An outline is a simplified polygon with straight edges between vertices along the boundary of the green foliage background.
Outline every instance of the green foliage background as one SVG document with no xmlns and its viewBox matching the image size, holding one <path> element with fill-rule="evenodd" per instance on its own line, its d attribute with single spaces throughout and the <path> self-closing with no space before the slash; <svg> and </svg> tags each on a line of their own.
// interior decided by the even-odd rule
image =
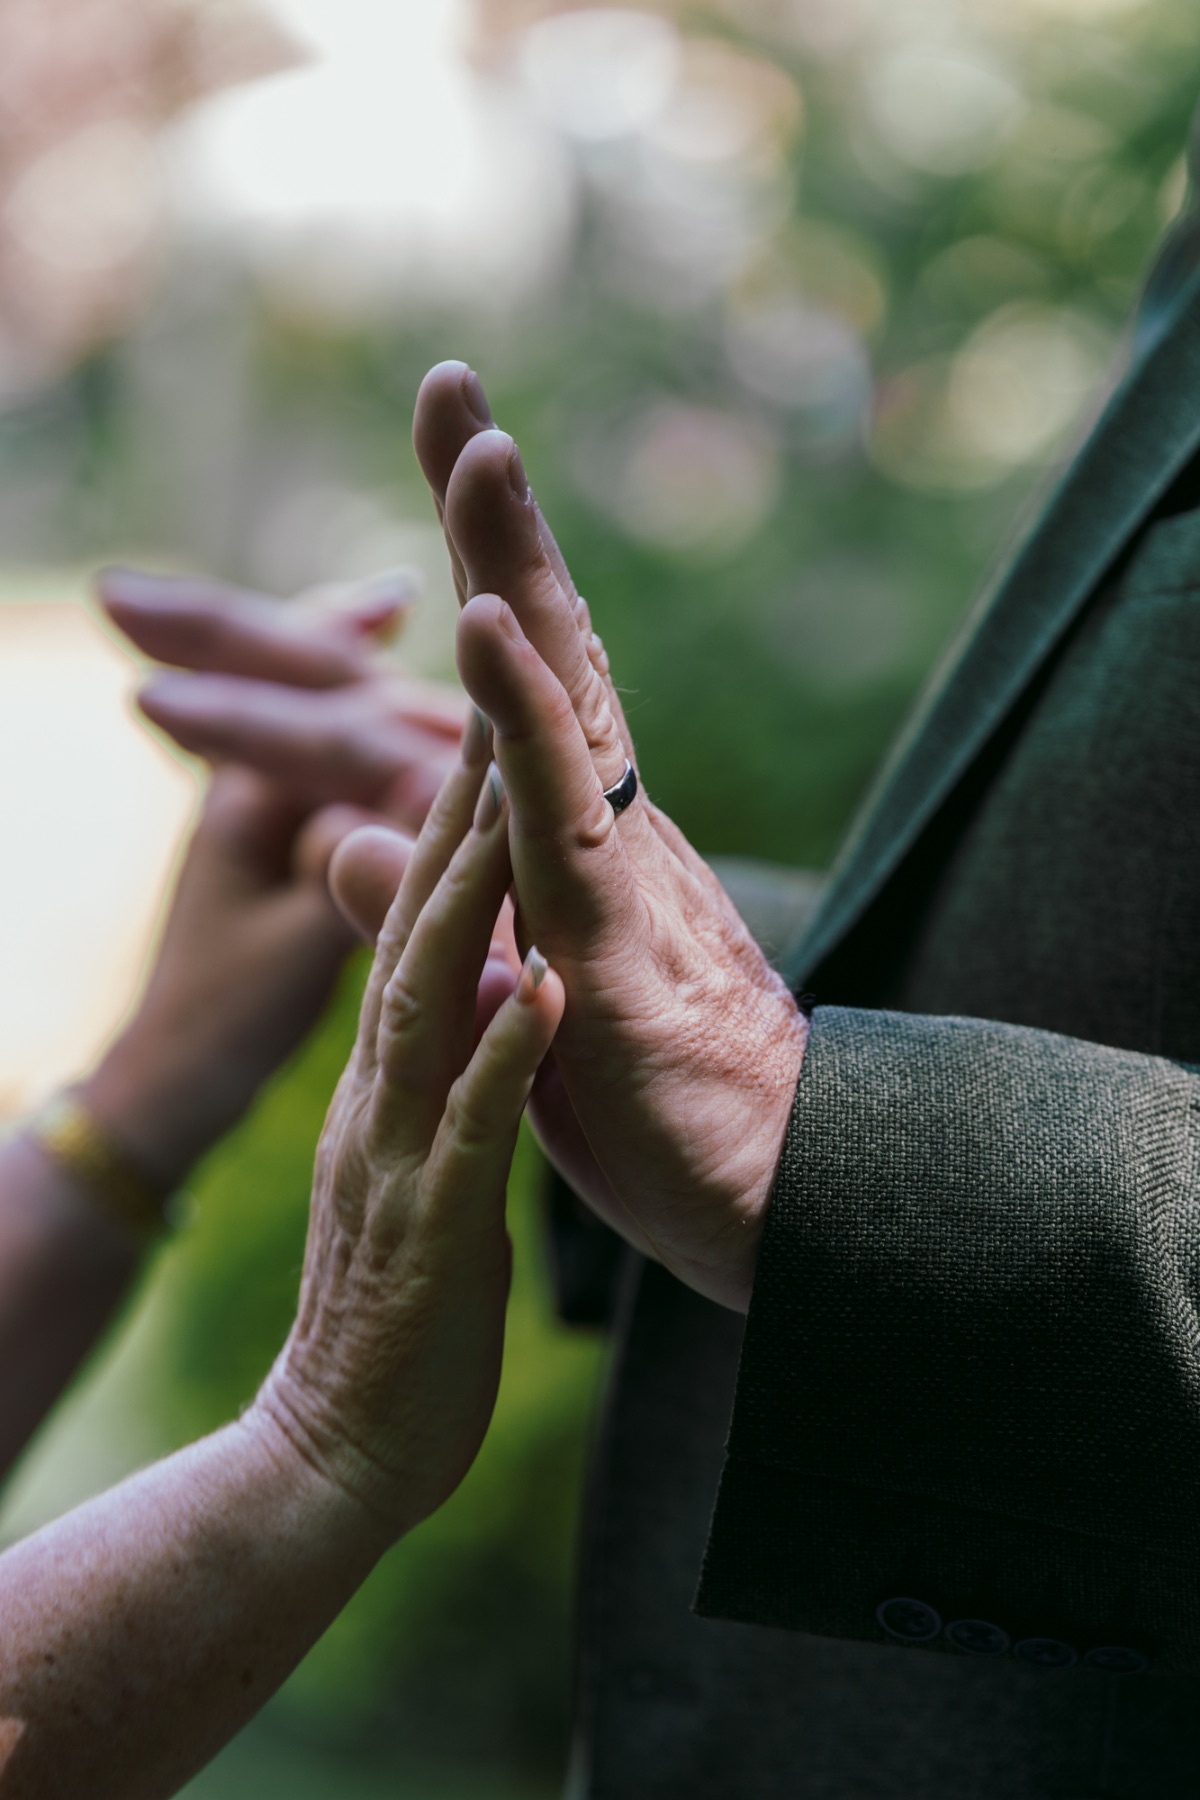
<svg viewBox="0 0 1200 1800">
<path fill-rule="evenodd" d="M 1080 340 L 1112 353 L 1153 246 L 1183 192 L 1181 156 L 1200 78 L 1194 19 L 1176 0 L 1075 8 L 947 0 L 938 15 L 998 59 L 1024 111 L 992 152 L 966 167 L 914 166 L 879 136 L 865 102 L 870 60 L 904 23 L 904 4 L 876 9 L 855 50 L 818 56 L 789 30 L 785 7 L 731 4 L 677 11 L 684 32 L 785 69 L 803 94 L 804 122 L 783 144 L 772 180 L 783 203 L 756 265 L 683 300 L 656 289 L 612 224 L 634 176 L 614 152 L 580 152 L 578 228 L 560 272 L 515 313 L 461 301 L 344 326 L 313 316 L 246 272 L 186 262 L 169 274 L 155 316 L 51 397 L 0 422 L 0 476 L 13 492 L 48 470 L 55 498 L 5 515 L 11 555 L 89 559 L 132 544 L 268 586 L 282 579 L 257 523 L 296 473 L 331 472 L 423 529 L 430 516 L 406 430 L 416 384 L 431 361 L 461 354 L 482 371 L 497 419 L 514 435 L 603 635 L 627 700 L 647 784 L 703 851 L 822 866 L 907 704 L 1065 434 L 994 466 L 930 454 L 956 363 L 997 320 L 1066 319 Z M 554 1791 L 564 1752 L 569 1682 L 570 1569 L 602 1347 L 553 1323 L 538 1236 L 538 1154 L 523 1142 L 510 1195 L 517 1259 L 505 1377 L 495 1425 L 476 1468 L 452 1503 L 391 1555 L 255 1729 L 194 1786 L 198 1796 L 450 1794 L 533 1796 Z M 353 1029 L 356 971 L 322 1032 L 199 1176 L 195 1222 L 150 1279 L 153 1322 L 136 1368 L 109 1389 L 152 1421 L 151 1448 L 180 1442 L 227 1419 L 251 1394 L 288 1328 L 299 1270 L 313 1142 Z M 778 490 L 753 530 L 731 539 L 668 543 L 629 528 L 589 479 L 579 442 L 624 427 L 656 402 L 730 416 L 774 445 Z M 862 416 L 832 438 L 818 400 L 792 403 L 741 383 L 726 353 L 730 317 L 758 285 L 849 320 L 871 369 Z M 237 384 L 237 422 L 179 460 L 179 404 L 217 372 Z M 425 659 L 445 669 L 445 633 Z M 938 8 L 912 7 L 922 29 Z"/>
</svg>

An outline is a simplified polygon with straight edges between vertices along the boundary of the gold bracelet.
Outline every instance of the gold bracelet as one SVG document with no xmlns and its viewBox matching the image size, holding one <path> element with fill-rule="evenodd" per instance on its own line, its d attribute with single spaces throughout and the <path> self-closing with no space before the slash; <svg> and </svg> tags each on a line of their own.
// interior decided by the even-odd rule
<svg viewBox="0 0 1200 1800">
<path fill-rule="evenodd" d="M 145 1240 L 167 1229 L 169 1193 L 153 1182 L 112 1139 L 75 1092 L 68 1089 L 53 1097 L 26 1126 L 29 1136 L 65 1170 L 93 1193 L 111 1218 Z"/>
</svg>

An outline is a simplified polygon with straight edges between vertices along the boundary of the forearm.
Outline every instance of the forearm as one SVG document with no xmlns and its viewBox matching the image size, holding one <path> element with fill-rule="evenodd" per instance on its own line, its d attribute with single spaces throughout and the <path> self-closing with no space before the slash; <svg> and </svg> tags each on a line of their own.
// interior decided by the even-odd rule
<svg viewBox="0 0 1200 1800">
<path fill-rule="evenodd" d="M 0 1796 L 3 1800 L 88 1795 L 90 1800 L 147 1800 L 176 1792 L 261 1706 L 331 1621 L 386 1547 L 386 1536 L 330 1482 L 304 1462 L 266 1417 L 253 1408 L 243 1420 L 142 1473 L 0 1556 Z"/>
<path fill-rule="evenodd" d="M 0 1147 L 0 1369 L 0 1476 L 7 1472 L 107 1323 L 138 1266 L 140 1253 L 136 1239 L 109 1219 L 79 1181 L 28 1135 L 20 1134 Z"/>
<path fill-rule="evenodd" d="M 64 1159 L 33 1130 L 23 1130 L 0 1147 L 0 1354 L 6 1377 L 0 1387 L 0 1479 L 9 1469 L 105 1328 L 141 1263 L 146 1244 L 145 1219 L 153 1223 L 160 1205 L 218 1133 L 209 1092 L 218 1083 L 187 1077 L 170 1053 L 169 1034 L 140 1031 L 135 1027 L 123 1034 L 76 1093 L 87 1117 L 116 1152 L 122 1170 L 133 1178 L 138 1227 L 125 1222 L 121 1200 L 98 1190 L 70 1154 Z"/>
</svg>

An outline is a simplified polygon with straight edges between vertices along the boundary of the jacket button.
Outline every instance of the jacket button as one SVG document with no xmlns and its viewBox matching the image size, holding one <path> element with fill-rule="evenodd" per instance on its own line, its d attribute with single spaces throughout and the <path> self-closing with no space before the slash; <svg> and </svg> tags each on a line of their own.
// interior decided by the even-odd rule
<svg viewBox="0 0 1200 1800">
<path fill-rule="evenodd" d="M 1046 1637 L 1032 1637 L 1019 1641 L 1014 1647 L 1014 1655 L 1017 1659 L 1051 1669 L 1065 1669 L 1078 1665 L 1079 1653 L 1070 1645 L 1062 1641 Z"/>
<path fill-rule="evenodd" d="M 993 1657 L 1005 1654 L 1010 1646 L 1010 1638 L 1001 1628 L 987 1621 L 976 1619 L 962 1619 L 950 1623 L 945 1630 L 946 1638 L 959 1650 L 972 1655 Z"/>
<path fill-rule="evenodd" d="M 940 1634 L 942 1627 L 941 1617 L 932 1607 L 919 1600 L 906 1597 L 896 1597 L 882 1602 L 876 1612 L 877 1621 L 889 1635 L 901 1641 L 912 1643 L 929 1641 Z"/>
<path fill-rule="evenodd" d="M 1135 1649 L 1115 1645 L 1095 1648 L 1084 1655 L 1084 1663 L 1088 1667 L 1101 1672 L 1117 1675 L 1141 1674 L 1147 1671 L 1150 1665 L 1148 1657 Z"/>
</svg>

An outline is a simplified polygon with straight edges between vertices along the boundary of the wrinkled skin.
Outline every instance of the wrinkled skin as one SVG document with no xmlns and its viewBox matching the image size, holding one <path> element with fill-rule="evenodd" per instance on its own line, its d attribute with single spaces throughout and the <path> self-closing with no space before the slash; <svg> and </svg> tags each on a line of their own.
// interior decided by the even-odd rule
<svg viewBox="0 0 1200 1800">
<path fill-rule="evenodd" d="M 458 662 L 466 689 L 494 725 L 496 754 L 508 792 L 518 943 L 536 938 L 560 970 L 568 997 L 565 1021 L 534 1097 L 533 1118 L 551 1156 L 598 1214 L 699 1292 L 737 1309 L 748 1305 L 761 1234 L 805 1047 L 807 1024 L 701 858 L 644 793 L 618 818 L 603 797 L 635 754 L 602 644 L 532 495 L 512 440 L 493 427 L 479 381 L 463 364 L 446 362 L 429 373 L 417 398 L 415 445 L 444 525 L 459 602 Z M 311 792 L 313 744 L 325 773 L 322 794 L 364 801 L 396 817 L 396 794 L 420 792 L 419 746 L 402 748 L 399 727 L 419 715 L 399 712 L 381 729 L 371 674 L 338 673 L 336 682 L 363 697 L 366 728 L 331 730 L 310 677 L 302 683 L 245 605 L 210 588 L 191 595 L 188 606 L 150 581 L 135 613 L 103 594 L 117 622 L 147 650 L 195 668 L 187 637 L 199 615 L 219 614 L 225 639 L 199 672 L 161 678 L 144 703 L 156 720 L 189 746 L 282 770 L 291 760 Z M 369 933 L 388 867 L 402 868 L 407 849 L 377 833 L 368 850 L 340 858 L 334 888 L 347 914 Z M 215 696 L 205 685 L 215 667 L 226 684 Z M 392 774 L 379 773 L 383 745 L 391 745 Z"/>
</svg>

